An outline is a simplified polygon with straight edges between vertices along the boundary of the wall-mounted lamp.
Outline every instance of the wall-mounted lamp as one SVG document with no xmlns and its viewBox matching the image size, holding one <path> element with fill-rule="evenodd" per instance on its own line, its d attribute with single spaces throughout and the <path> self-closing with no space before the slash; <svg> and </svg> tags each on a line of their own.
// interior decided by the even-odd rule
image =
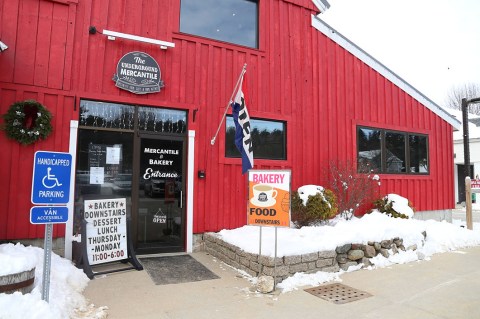
<svg viewBox="0 0 480 319">
<path fill-rule="evenodd" d="M 0 41 L 0 52 L 2 52 L 8 49 L 8 47 L 4 42 Z"/>
<path fill-rule="evenodd" d="M 107 36 L 108 39 L 113 41 L 117 38 L 129 39 L 130 40 L 159 45 L 161 49 L 174 48 L 175 44 L 171 42 L 164 41 L 150 38 L 143 37 L 119 32 L 107 30 L 103 29 L 102 34 Z M 90 34 L 94 34 L 97 33 L 96 27 L 92 26 L 90 26 L 89 31 Z"/>
<path fill-rule="evenodd" d="M 198 178 L 200 179 L 204 179 L 206 176 L 206 172 L 203 170 L 199 170 L 198 173 Z"/>
</svg>

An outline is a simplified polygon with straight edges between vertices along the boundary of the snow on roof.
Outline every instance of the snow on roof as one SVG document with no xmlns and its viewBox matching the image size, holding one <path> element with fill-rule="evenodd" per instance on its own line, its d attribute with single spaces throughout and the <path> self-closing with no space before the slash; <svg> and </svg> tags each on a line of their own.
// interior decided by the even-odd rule
<svg viewBox="0 0 480 319">
<path fill-rule="evenodd" d="M 460 129 L 461 122 L 437 104 L 432 101 L 403 79 L 378 61 L 371 56 L 319 18 L 318 16 L 312 15 L 312 26 L 359 59 L 410 95 L 429 109 L 450 124 L 456 129 Z"/>
</svg>

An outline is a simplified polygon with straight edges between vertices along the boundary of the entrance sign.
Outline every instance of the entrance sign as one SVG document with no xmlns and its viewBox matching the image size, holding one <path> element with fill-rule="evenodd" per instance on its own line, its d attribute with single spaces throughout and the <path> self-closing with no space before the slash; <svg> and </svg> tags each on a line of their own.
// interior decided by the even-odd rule
<svg viewBox="0 0 480 319">
<path fill-rule="evenodd" d="M 249 170 L 248 176 L 249 186 L 249 202 L 247 212 L 247 224 L 261 226 L 290 227 L 290 192 L 291 170 Z"/>
<path fill-rule="evenodd" d="M 39 206 L 35 207 L 32 207 L 30 211 L 30 222 L 33 224 L 62 223 L 66 223 L 68 220 L 68 207 L 64 206 Z"/>
<path fill-rule="evenodd" d="M 89 200 L 85 200 L 84 213 L 84 218 L 87 223 L 86 230 L 86 245 L 89 264 L 92 265 L 120 260 L 127 258 L 127 239 L 126 216 L 126 198 L 117 198 L 115 199 Z"/>
<path fill-rule="evenodd" d="M 34 204 L 67 204 L 69 201 L 72 160 L 71 154 L 67 153 L 54 152 L 36 151 L 34 159 L 31 201 Z"/>
<path fill-rule="evenodd" d="M 165 86 L 162 80 L 161 82 L 161 74 L 159 66 L 155 59 L 146 53 L 142 52 L 131 52 L 124 55 L 120 60 L 117 65 L 116 73 L 113 77 L 113 81 L 116 82 L 116 86 L 120 88 L 136 94 L 142 94 L 160 92 L 160 89 Z"/>
</svg>

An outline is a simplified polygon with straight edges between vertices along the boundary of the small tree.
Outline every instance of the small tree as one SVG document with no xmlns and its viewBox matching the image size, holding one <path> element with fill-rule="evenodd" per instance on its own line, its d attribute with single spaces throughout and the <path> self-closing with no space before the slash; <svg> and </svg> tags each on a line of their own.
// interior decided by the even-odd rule
<svg viewBox="0 0 480 319">
<path fill-rule="evenodd" d="M 347 220 L 351 219 L 362 205 L 372 202 L 377 195 L 380 184 L 380 179 L 378 175 L 371 173 L 357 173 L 356 167 L 357 166 L 347 160 L 346 162 L 330 162 L 327 172 L 325 172 L 329 181 L 329 187 L 335 194 L 337 199 L 339 214 Z M 363 166 L 358 169 L 358 171 L 363 172 L 369 171 Z M 359 163 L 358 165 L 363 165 Z"/>
</svg>

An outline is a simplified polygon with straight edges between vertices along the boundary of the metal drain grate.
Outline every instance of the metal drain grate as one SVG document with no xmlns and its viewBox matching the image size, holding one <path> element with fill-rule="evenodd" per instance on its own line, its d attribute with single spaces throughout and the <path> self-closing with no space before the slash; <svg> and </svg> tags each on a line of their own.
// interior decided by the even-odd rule
<svg viewBox="0 0 480 319">
<path fill-rule="evenodd" d="M 306 289 L 305 291 L 315 296 L 334 303 L 337 304 L 342 304 L 366 298 L 372 295 L 368 293 L 360 290 L 358 290 L 350 287 L 339 283 L 327 285 Z"/>
</svg>

